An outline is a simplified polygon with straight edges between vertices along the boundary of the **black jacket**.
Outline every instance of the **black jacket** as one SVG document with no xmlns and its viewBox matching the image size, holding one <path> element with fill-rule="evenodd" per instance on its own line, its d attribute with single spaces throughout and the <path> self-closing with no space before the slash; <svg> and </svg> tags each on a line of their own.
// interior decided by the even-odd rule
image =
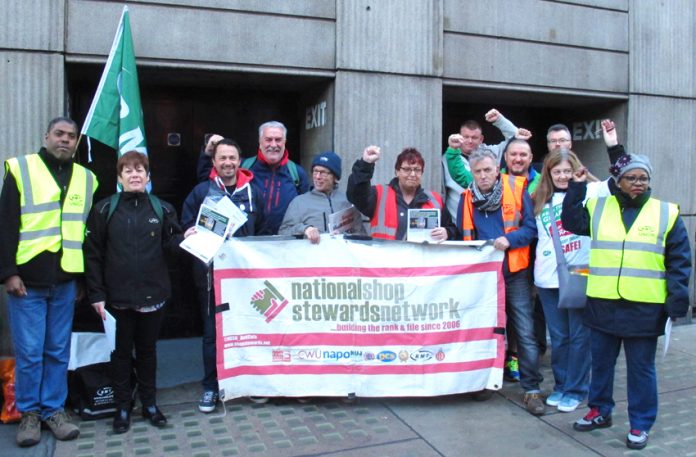
<svg viewBox="0 0 696 457">
<path fill-rule="evenodd" d="M 104 301 L 111 306 L 135 309 L 160 303 L 169 298 L 171 291 L 168 269 L 166 262 L 165 251 L 176 252 L 183 237 L 174 208 L 169 203 L 161 201 L 163 212 L 163 221 L 158 217 L 145 193 L 122 192 L 117 208 L 107 223 L 107 218 L 110 206 L 110 198 L 103 199 L 93 207 L 87 222 L 87 234 L 84 245 L 85 263 L 85 274 L 87 282 L 89 303 Z"/>
<path fill-rule="evenodd" d="M 21 265 L 16 265 L 16 257 L 19 240 L 21 208 L 20 203 L 20 193 L 13 175 L 6 170 L 0 200 L 0 282 L 4 282 L 8 278 L 15 275 L 19 275 L 26 286 L 33 287 L 47 287 L 73 279 L 75 275 L 63 271 L 60 265 L 62 249 L 55 253 L 45 251 L 35 257 L 25 264 Z M 61 162 L 43 148 L 38 153 L 62 191 L 61 196 L 61 207 L 72 175 L 72 162 Z"/>
<path fill-rule="evenodd" d="M 346 195 L 348 200 L 365 216 L 372 219 L 377 201 L 377 189 L 371 185 L 375 164 L 366 162 L 359 158 L 354 164 L 348 182 Z M 419 188 L 413 200 L 408 205 L 404 200 L 398 184 L 398 179 L 394 177 L 389 184 L 395 191 L 398 211 L 398 223 L 395 240 L 404 240 L 407 229 L 407 215 L 408 209 L 417 209 L 428 203 L 430 199 L 423 189 Z M 457 231 L 445 206 L 440 210 L 440 226 L 446 229 L 449 239 L 455 239 Z"/>
<path fill-rule="evenodd" d="M 667 298 L 664 306 L 648 303 L 630 301 L 622 298 L 617 300 L 589 297 L 584 316 L 585 325 L 596 330 L 623 337 L 652 337 L 662 335 L 667 316 L 678 318 L 686 315 L 689 305 L 689 292 L 688 287 L 691 270 L 691 256 L 687 230 L 680 215 L 673 228 L 666 235 L 665 260 L 667 291 Z M 564 199 L 561 219 L 564 228 L 579 235 L 589 236 L 591 220 L 589 212 L 583 203 L 586 193 L 586 184 L 571 181 Z M 650 195 L 649 191 L 633 200 L 619 190 L 615 194 L 621 208 L 622 219 L 626 230 L 630 229 L 643 205 Z"/>
</svg>

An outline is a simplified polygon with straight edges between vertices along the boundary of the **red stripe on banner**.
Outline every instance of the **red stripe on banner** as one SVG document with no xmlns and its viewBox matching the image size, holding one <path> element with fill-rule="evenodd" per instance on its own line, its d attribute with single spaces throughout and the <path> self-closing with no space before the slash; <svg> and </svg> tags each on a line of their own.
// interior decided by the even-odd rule
<svg viewBox="0 0 696 457">
<path fill-rule="evenodd" d="M 429 346 L 495 339 L 494 327 L 456 330 L 456 331 L 400 333 L 304 333 L 272 334 L 258 334 L 258 344 L 248 344 L 243 347 L 264 346 L 278 347 L 315 346 L 348 346 L 357 348 L 375 346 Z M 245 343 L 250 343 L 255 340 L 244 340 Z M 225 343 L 219 339 L 219 343 Z"/>
<path fill-rule="evenodd" d="M 390 364 L 368 366 L 364 365 L 284 365 L 242 366 L 223 370 L 220 376 L 220 366 L 218 366 L 218 377 L 230 377 L 249 375 L 326 375 L 330 374 L 351 375 L 379 375 L 422 374 L 464 372 L 491 368 L 496 365 L 496 358 L 490 358 L 475 361 L 448 363 L 442 363 L 415 365 L 402 364 L 398 361 L 388 362 Z"/>
<path fill-rule="evenodd" d="M 259 279 L 301 277 L 406 277 L 429 276 L 441 276 L 487 272 L 500 270 L 501 262 L 485 262 L 481 263 L 456 265 L 450 266 L 437 266 L 429 267 L 425 266 L 413 267 L 374 268 L 356 267 L 311 267 L 289 268 L 232 268 L 216 270 L 215 275 L 216 285 L 223 279 Z"/>
</svg>

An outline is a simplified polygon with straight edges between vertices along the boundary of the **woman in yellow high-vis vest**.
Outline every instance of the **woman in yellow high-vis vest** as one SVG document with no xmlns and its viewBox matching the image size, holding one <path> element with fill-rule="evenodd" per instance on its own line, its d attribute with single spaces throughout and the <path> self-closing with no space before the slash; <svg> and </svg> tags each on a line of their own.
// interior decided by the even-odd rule
<svg viewBox="0 0 696 457">
<path fill-rule="evenodd" d="M 655 357 L 657 338 L 663 334 L 666 320 L 685 316 L 689 306 L 688 286 L 691 269 L 691 259 L 688 235 L 677 205 L 652 198 L 650 188 L 652 168 L 647 156 L 626 153 L 609 169 L 620 190 L 611 197 L 591 198 L 583 205 L 586 187 L 584 169 L 577 172 L 569 185 L 561 216 L 563 226 L 574 233 L 591 236 L 591 244 L 587 292 L 588 300 L 583 322 L 591 329 L 592 376 L 588 400 L 589 412 L 574 424 L 575 430 L 584 432 L 612 426 L 611 412 L 614 406 L 613 387 L 615 365 L 622 343 L 626 357 L 628 409 L 630 428 L 625 442 L 629 449 L 642 449 L 647 445 L 649 432 L 656 419 L 658 403 Z"/>
</svg>

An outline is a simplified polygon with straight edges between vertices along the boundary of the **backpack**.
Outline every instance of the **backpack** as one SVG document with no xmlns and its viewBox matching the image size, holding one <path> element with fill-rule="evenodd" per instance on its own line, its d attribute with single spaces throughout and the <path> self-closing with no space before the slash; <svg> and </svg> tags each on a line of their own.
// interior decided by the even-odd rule
<svg viewBox="0 0 696 457">
<path fill-rule="evenodd" d="M 160 220 L 163 220 L 163 210 L 160 199 L 151 193 L 147 193 L 149 200 L 153 210 Z M 120 192 L 112 195 L 110 199 L 110 205 L 106 220 L 107 224 L 111 218 L 117 207 L 120 200 Z"/>
<path fill-rule="evenodd" d="M 288 160 L 287 164 L 289 172 L 293 180 L 293 182 L 297 190 L 298 194 L 301 194 L 300 184 L 300 180 L 297 168 L 297 164 L 292 160 Z M 241 167 L 250 170 L 257 161 L 257 156 L 247 158 L 242 162 Z"/>
</svg>

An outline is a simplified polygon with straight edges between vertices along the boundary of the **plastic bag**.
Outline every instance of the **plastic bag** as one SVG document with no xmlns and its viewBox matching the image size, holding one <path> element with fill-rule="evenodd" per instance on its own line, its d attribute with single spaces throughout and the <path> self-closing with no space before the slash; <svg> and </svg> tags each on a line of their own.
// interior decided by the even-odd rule
<svg viewBox="0 0 696 457">
<path fill-rule="evenodd" d="M 0 360 L 0 382 L 2 383 L 3 399 L 2 409 L 0 413 L 0 421 L 4 423 L 18 422 L 21 418 L 21 413 L 16 409 L 15 394 L 15 359 L 12 358 Z"/>
</svg>

